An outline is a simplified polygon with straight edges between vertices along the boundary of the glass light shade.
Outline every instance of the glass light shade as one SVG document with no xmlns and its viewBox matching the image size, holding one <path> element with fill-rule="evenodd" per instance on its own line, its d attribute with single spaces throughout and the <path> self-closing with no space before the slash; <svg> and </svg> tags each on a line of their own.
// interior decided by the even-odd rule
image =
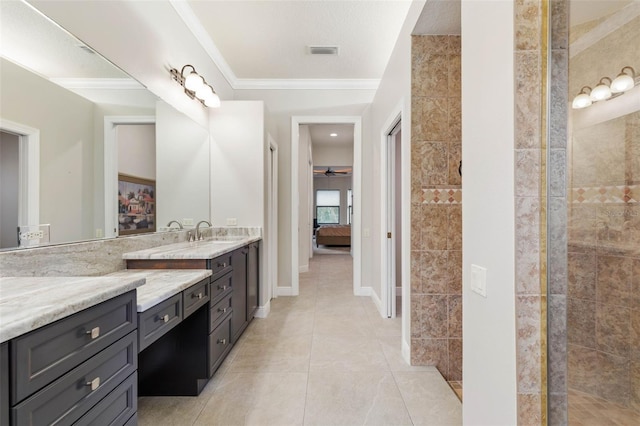
<svg viewBox="0 0 640 426">
<path fill-rule="evenodd" d="M 195 92 L 195 96 L 199 99 L 204 100 L 208 98 L 209 96 L 213 95 L 213 90 L 210 85 L 204 84 Z"/>
<path fill-rule="evenodd" d="M 592 101 L 600 101 L 608 99 L 612 96 L 612 92 L 609 86 L 602 83 L 593 88 L 590 94 Z"/>
<path fill-rule="evenodd" d="M 204 102 L 207 107 L 214 108 L 220 107 L 221 102 L 219 96 L 216 94 L 212 92 L 212 94 L 206 98 L 205 97 Z"/>
<path fill-rule="evenodd" d="M 611 92 L 616 93 L 624 92 L 629 90 L 634 87 L 634 81 L 633 77 L 627 74 L 622 73 L 617 76 L 611 84 Z"/>
<path fill-rule="evenodd" d="M 185 82 L 184 87 L 188 90 L 195 92 L 199 89 L 204 85 L 204 80 L 201 76 L 194 72 L 192 72 L 185 78 Z"/>
<path fill-rule="evenodd" d="M 581 109 L 589 106 L 592 105 L 592 101 L 590 96 L 588 94 L 584 93 L 579 93 L 574 99 L 572 104 L 572 108 L 575 109 Z"/>
</svg>

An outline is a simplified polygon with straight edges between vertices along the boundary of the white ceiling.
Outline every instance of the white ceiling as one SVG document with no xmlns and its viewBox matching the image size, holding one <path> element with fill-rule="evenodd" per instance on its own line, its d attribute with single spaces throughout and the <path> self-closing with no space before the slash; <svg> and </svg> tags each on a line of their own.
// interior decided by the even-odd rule
<svg viewBox="0 0 640 426">
<path fill-rule="evenodd" d="M 314 146 L 330 147 L 335 146 L 343 146 L 347 144 L 353 144 L 354 134 L 354 128 L 353 124 L 312 124 L 308 126 L 313 147 Z M 331 137 L 331 133 L 336 133 L 337 137 Z"/>
<path fill-rule="evenodd" d="M 200 1 L 190 0 L 185 3 L 176 1 L 171 2 L 203 44 L 215 48 L 226 64 L 222 68 L 231 84 L 237 86 L 239 80 L 377 80 L 381 78 L 389 59 L 411 3 L 407 0 L 320 1 L 316 0 L 262 1 Z M 339 56 L 320 55 L 312 56 L 307 52 L 310 45 L 339 45 Z"/>
<path fill-rule="evenodd" d="M 106 78 L 129 79 L 130 77 L 101 56 L 96 54 L 84 44 L 27 4 L 20 1 L 13 1 L 1 0 L 0 5 L 0 55 L 19 65 L 47 78 L 72 78 L 76 79 L 97 78 Z"/>
</svg>

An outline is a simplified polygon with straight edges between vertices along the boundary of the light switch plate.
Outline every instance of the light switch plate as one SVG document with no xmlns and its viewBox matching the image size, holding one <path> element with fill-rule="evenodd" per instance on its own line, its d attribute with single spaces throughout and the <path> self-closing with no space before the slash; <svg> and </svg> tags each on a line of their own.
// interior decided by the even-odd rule
<svg viewBox="0 0 640 426">
<path fill-rule="evenodd" d="M 192 226 L 194 225 L 194 221 L 193 218 L 183 218 L 182 222 L 183 226 Z"/>
<path fill-rule="evenodd" d="M 227 218 L 226 221 L 227 226 L 237 226 L 237 218 Z"/>
<path fill-rule="evenodd" d="M 471 290 L 476 293 L 486 298 L 487 297 L 486 290 L 486 275 L 487 269 L 483 267 L 477 265 L 471 264 Z"/>
</svg>

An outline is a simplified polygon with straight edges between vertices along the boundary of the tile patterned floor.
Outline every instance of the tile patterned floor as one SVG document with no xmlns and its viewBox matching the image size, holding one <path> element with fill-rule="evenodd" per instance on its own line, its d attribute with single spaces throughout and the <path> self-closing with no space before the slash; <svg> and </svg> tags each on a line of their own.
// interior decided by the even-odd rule
<svg viewBox="0 0 640 426">
<path fill-rule="evenodd" d="M 584 393 L 574 390 L 569 390 L 569 426 L 636 426 L 640 424 L 640 413 L 615 403 Z"/>
<path fill-rule="evenodd" d="M 400 319 L 382 319 L 369 297 L 352 296 L 352 258 L 348 255 L 317 255 L 310 262 L 310 272 L 300 275 L 300 295 L 296 297 L 280 297 L 272 301 L 271 313 L 267 319 L 255 319 L 199 397 L 139 397 L 138 417 L 140 425 L 436 425 L 461 425 L 461 403 L 447 383 L 434 367 L 411 367 L 403 361 L 400 351 Z"/>
</svg>

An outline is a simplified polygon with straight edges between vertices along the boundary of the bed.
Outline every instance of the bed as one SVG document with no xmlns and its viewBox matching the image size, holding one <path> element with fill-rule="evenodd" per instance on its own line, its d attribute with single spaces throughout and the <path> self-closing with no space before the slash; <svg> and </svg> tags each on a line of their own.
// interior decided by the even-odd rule
<svg viewBox="0 0 640 426">
<path fill-rule="evenodd" d="M 316 246 L 326 245 L 351 246 L 351 225 L 321 225 L 316 231 Z"/>
</svg>

